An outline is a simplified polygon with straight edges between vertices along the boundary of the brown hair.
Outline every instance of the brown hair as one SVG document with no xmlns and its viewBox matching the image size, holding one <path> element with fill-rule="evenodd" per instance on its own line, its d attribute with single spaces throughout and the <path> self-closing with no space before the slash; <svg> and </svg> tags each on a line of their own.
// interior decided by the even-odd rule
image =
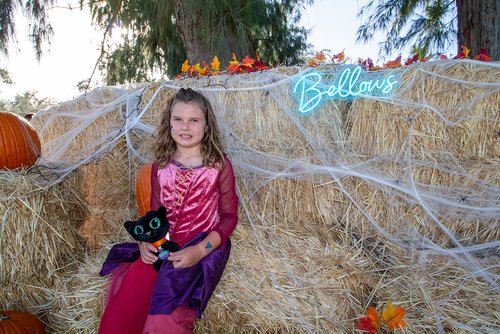
<svg viewBox="0 0 500 334">
<path fill-rule="evenodd" d="M 160 167 L 167 165 L 176 149 L 176 144 L 171 135 L 171 130 L 170 120 L 173 108 L 175 104 L 180 102 L 185 103 L 194 103 L 204 112 L 207 129 L 202 139 L 201 152 L 203 159 L 203 164 L 206 166 L 222 168 L 224 165 L 224 153 L 220 138 L 217 122 L 210 103 L 206 97 L 200 93 L 195 91 L 190 88 L 181 88 L 178 92 L 169 99 L 166 107 L 163 111 L 161 116 L 160 123 L 155 133 L 155 157 L 157 162 Z"/>
</svg>

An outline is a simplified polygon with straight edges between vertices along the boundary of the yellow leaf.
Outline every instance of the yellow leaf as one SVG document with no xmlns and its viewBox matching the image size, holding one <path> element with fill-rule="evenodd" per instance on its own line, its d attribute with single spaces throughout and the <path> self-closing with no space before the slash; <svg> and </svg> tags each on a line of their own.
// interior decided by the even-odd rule
<svg viewBox="0 0 500 334">
<path fill-rule="evenodd" d="M 386 308 L 385 307 L 382 311 L 382 317 L 392 331 L 393 329 L 400 327 L 406 327 L 406 323 L 403 319 L 405 313 L 404 309 L 400 306 L 396 305 L 394 307 L 392 303 L 389 303 Z"/>
<path fill-rule="evenodd" d="M 192 72 L 196 71 L 200 71 L 201 69 L 200 64 L 198 63 L 192 66 L 190 71 Z"/>
<path fill-rule="evenodd" d="M 219 69 L 220 63 L 217 56 L 216 55 L 213 59 L 212 63 L 211 64 L 211 69 L 215 71 L 218 71 Z"/>
<path fill-rule="evenodd" d="M 228 63 L 231 65 L 238 65 L 239 63 L 239 61 L 237 59 L 235 54 L 233 52 L 232 54 L 232 58 L 233 60 Z"/>
<path fill-rule="evenodd" d="M 462 49 L 465 55 L 465 58 L 469 58 L 470 49 L 464 46 L 461 46 Z"/>
<path fill-rule="evenodd" d="M 182 65 L 181 70 L 182 74 L 183 73 L 189 72 L 188 71 L 190 67 L 188 59 L 186 59 Z"/>
</svg>

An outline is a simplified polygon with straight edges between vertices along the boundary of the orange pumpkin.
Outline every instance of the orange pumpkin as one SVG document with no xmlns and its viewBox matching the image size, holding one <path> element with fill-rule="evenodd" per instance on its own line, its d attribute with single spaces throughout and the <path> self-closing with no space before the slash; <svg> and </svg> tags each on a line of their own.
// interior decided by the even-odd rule
<svg viewBox="0 0 500 334">
<path fill-rule="evenodd" d="M 0 334 L 45 334 L 44 326 L 38 318 L 31 314 L 26 312 L 16 311 L 0 311 Z"/>
<path fill-rule="evenodd" d="M 141 217 L 146 214 L 150 210 L 151 182 L 151 177 L 152 163 L 142 166 L 137 175 L 136 180 L 136 195 L 139 213 Z"/>
<path fill-rule="evenodd" d="M 41 151 L 41 144 L 37 133 L 28 121 L 22 117 L 13 113 L 0 111 L 0 169 L 15 169 L 21 167 L 28 167 L 33 165 L 39 156 Z"/>
</svg>

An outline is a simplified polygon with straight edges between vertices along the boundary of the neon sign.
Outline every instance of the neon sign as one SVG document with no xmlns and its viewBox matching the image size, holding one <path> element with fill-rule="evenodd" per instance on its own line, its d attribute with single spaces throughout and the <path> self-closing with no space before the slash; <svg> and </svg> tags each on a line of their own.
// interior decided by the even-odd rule
<svg viewBox="0 0 500 334">
<path fill-rule="evenodd" d="M 293 84 L 293 91 L 298 103 L 298 109 L 301 114 L 306 115 L 313 112 L 328 100 L 351 100 L 363 97 L 372 97 L 387 98 L 392 94 L 398 85 L 399 81 L 395 78 L 394 71 L 391 75 L 385 76 L 379 72 L 366 72 L 359 66 L 353 65 L 344 67 L 339 73 L 313 71 L 301 75 Z M 334 76 L 333 83 L 329 85 L 321 82 L 326 78 L 328 80 Z"/>
</svg>

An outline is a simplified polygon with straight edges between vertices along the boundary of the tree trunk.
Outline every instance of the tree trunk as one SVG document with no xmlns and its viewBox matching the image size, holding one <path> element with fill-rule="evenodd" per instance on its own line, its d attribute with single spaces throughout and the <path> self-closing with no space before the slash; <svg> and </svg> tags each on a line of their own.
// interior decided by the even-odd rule
<svg viewBox="0 0 500 334">
<path fill-rule="evenodd" d="M 247 55 L 254 56 L 251 44 L 248 41 L 250 37 L 247 37 L 246 43 L 238 39 L 236 35 L 236 31 L 232 31 L 228 36 L 223 36 L 223 42 L 218 45 L 213 45 L 208 38 L 200 38 L 200 27 L 205 26 L 201 24 L 205 18 L 202 12 L 194 13 L 192 8 L 186 8 L 186 1 L 176 0 L 175 13 L 176 25 L 178 26 L 180 35 L 185 46 L 188 60 L 192 64 L 199 63 L 203 61 L 210 63 L 214 56 L 218 57 L 221 64 L 227 64 L 231 57 L 232 53 L 235 53 L 240 61 Z M 221 22 L 211 22 L 211 26 L 216 27 Z M 245 47 L 245 45 L 250 45 L 249 47 Z"/>
<path fill-rule="evenodd" d="M 203 48 L 202 40 L 200 41 L 196 33 L 196 29 L 192 29 L 196 26 L 198 21 L 202 19 L 202 13 L 191 13 L 187 16 L 187 9 L 182 1 L 176 1 L 175 10 L 175 14 L 176 24 L 180 31 L 181 38 L 186 49 L 187 57 L 192 64 L 200 61 L 200 58 L 204 60 L 208 59 L 206 52 L 207 50 Z"/>
<path fill-rule="evenodd" d="M 489 54 L 493 60 L 500 60 L 500 5 L 499 0 L 456 0 L 457 11 L 458 15 L 458 53 L 462 45 L 470 49 L 470 54 L 473 56 L 479 52 L 479 48 L 485 49 Z"/>
</svg>

